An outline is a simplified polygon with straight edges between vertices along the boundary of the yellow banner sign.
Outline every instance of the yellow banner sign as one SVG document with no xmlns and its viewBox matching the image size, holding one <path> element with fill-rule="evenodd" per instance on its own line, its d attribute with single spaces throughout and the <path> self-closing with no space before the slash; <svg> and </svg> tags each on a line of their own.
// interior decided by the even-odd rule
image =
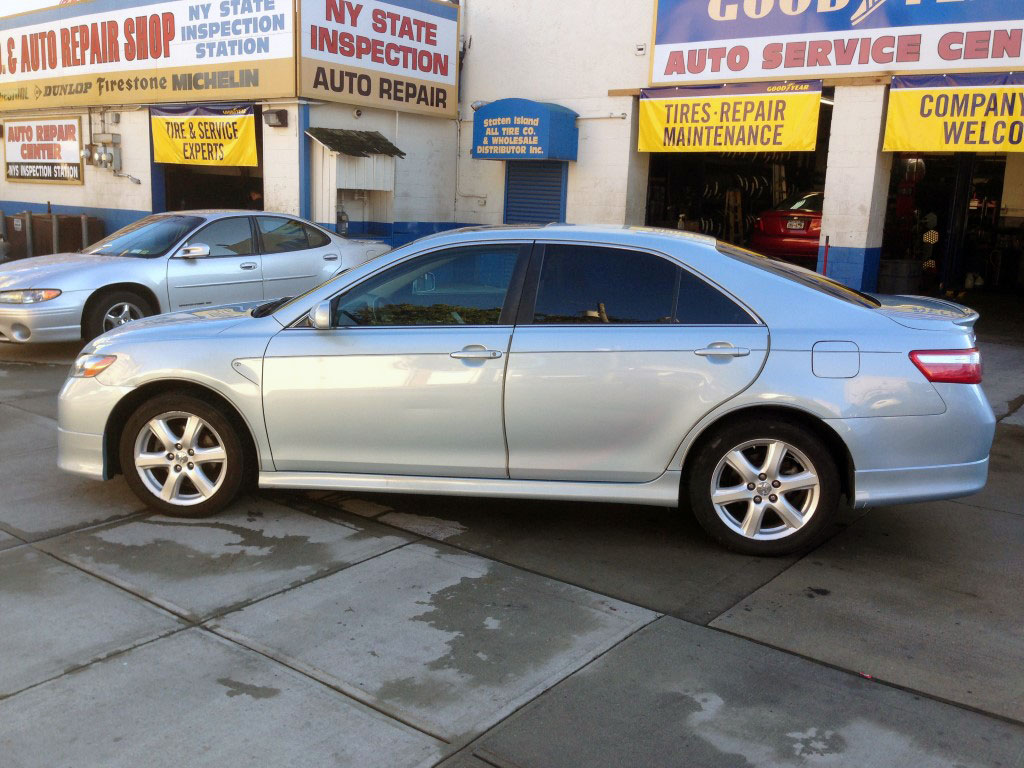
<svg viewBox="0 0 1024 768">
<path fill-rule="evenodd" d="M 813 81 L 651 89 L 642 89 L 639 119 L 639 150 L 647 152 L 728 152 L 811 151 L 816 149 L 821 87 L 821 80 Z"/>
<path fill-rule="evenodd" d="M 253 106 L 221 108 L 197 106 L 151 110 L 151 124 L 155 162 L 190 165 L 219 166 L 258 166 L 254 112 Z"/>
<path fill-rule="evenodd" d="M 884 151 L 967 151 L 1024 152 L 1024 76 L 1017 74 L 894 77 L 890 94 L 884 144 Z"/>
</svg>

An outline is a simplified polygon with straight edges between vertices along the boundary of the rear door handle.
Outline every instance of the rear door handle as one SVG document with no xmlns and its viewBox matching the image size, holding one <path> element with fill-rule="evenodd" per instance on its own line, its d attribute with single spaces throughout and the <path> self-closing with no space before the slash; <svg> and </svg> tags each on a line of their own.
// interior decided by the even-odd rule
<svg viewBox="0 0 1024 768">
<path fill-rule="evenodd" d="M 337 254 L 324 254 L 322 257 L 324 261 L 337 261 L 339 257 Z"/>
<path fill-rule="evenodd" d="M 694 354 L 704 357 L 744 357 L 750 355 L 750 349 L 723 345 L 720 346 L 712 345 L 702 349 L 695 350 Z"/>
<path fill-rule="evenodd" d="M 244 270 L 252 270 L 257 268 L 257 264 L 252 262 L 241 263 L 240 268 Z"/>
<path fill-rule="evenodd" d="M 502 352 L 498 350 L 492 350 L 479 347 L 474 348 L 465 348 L 459 351 L 451 352 L 450 357 L 456 359 L 497 359 L 502 356 Z"/>
</svg>

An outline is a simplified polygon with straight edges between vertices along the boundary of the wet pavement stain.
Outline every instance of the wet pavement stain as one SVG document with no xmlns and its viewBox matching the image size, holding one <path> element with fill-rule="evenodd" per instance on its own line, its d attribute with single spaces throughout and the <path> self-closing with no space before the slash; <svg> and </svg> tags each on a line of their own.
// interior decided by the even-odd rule
<svg viewBox="0 0 1024 768">
<path fill-rule="evenodd" d="M 551 584 L 556 593 L 539 593 L 521 576 L 503 568 L 480 576 L 465 576 L 457 583 L 433 594 L 428 602 L 429 609 L 411 618 L 453 636 L 447 642 L 447 653 L 423 665 L 435 675 L 409 676 L 385 682 L 377 691 L 378 698 L 419 707 L 426 707 L 465 696 L 466 688 L 498 688 L 512 685 L 531 671 L 574 649 L 579 638 L 599 630 L 603 625 L 598 613 L 579 602 L 579 593 L 558 596 L 557 591 L 567 591 L 572 588 Z"/>
<path fill-rule="evenodd" d="M 240 682 L 227 677 L 217 678 L 218 683 L 228 689 L 225 694 L 229 697 L 248 696 L 254 699 L 266 699 L 275 697 L 282 693 L 280 689 L 272 687 L 263 687 Z"/>
<path fill-rule="evenodd" d="M 811 599 L 814 599 L 819 596 L 826 596 L 831 594 L 831 590 L 823 588 L 812 587 L 808 586 L 806 589 L 805 596 Z"/>
</svg>

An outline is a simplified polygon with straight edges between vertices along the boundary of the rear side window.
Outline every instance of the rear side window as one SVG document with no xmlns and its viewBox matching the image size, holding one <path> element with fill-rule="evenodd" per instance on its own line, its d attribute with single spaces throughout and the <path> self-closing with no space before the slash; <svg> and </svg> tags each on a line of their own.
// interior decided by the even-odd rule
<svg viewBox="0 0 1024 768">
<path fill-rule="evenodd" d="M 855 305 L 871 308 L 877 308 L 881 306 L 880 302 L 868 295 L 850 288 L 836 281 L 812 271 L 766 256 L 734 246 L 718 243 L 717 250 L 725 255 L 750 265 Z"/>
<path fill-rule="evenodd" d="M 330 243 L 330 238 L 318 229 L 304 224 L 305 231 L 308 241 L 309 248 L 318 248 L 326 246 Z"/>
<path fill-rule="evenodd" d="M 648 253 L 596 246 L 566 244 L 545 246 L 533 318 L 534 324 L 661 324 L 712 325 L 754 324 L 754 320 L 738 305 L 715 288 L 667 259 Z"/>
<path fill-rule="evenodd" d="M 257 220 L 263 244 L 263 252 L 267 254 L 280 253 L 306 249 L 310 247 L 306 233 L 306 229 L 302 223 L 294 220 L 274 217 L 258 216 Z"/>
</svg>

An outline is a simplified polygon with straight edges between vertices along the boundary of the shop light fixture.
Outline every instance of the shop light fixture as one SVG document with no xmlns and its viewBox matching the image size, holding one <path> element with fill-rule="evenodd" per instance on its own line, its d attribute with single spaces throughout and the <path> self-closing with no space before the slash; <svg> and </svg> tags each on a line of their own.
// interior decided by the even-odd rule
<svg viewBox="0 0 1024 768">
<path fill-rule="evenodd" d="M 288 127 L 288 112 L 284 109 L 278 110 L 264 110 L 263 115 L 264 123 L 270 127 Z"/>
</svg>

